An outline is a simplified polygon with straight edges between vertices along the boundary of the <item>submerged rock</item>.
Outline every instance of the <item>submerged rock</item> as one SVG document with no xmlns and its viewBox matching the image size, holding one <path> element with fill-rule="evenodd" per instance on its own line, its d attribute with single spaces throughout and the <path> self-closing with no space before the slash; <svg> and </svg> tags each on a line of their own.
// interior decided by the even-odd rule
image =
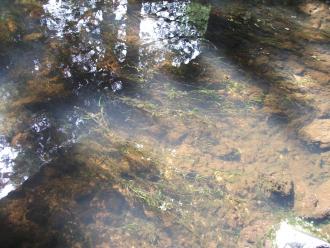
<svg viewBox="0 0 330 248">
<path fill-rule="evenodd" d="M 304 140 L 310 144 L 318 145 L 321 149 L 329 149 L 330 147 L 330 119 L 317 119 L 308 125 L 302 128 L 299 132 L 299 133 L 303 140 Z"/>
<path fill-rule="evenodd" d="M 307 193 L 296 202 L 294 208 L 296 213 L 302 217 L 313 221 L 322 222 L 330 219 L 330 180 L 317 187 Z"/>
<path fill-rule="evenodd" d="M 320 166 L 322 168 L 330 168 L 330 152 L 324 152 L 326 153 L 322 153 L 320 157 L 319 167 Z"/>
<path fill-rule="evenodd" d="M 238 149 L 234 148 L 232 150 L 225 154 L 219 156 L 219 159 L 226 161 L 236 161 L 236 162 L 241 160 L 241 153 Z"/>
<path fill-rule="evenodd" d="M 246 247 L 244 248 L 252 247 L 250 248 L 255 247 L 262 244 L 263 246 L 261 247 L 269 248 L 271 247 L 264 238 L 272 225 L 270 221 L 264 220 L 258 220 L 257 222 L 251 223 L 240 231 L 240 237 L 238 241 L 238 247 Z"/>
<path fill-rule="evenodd" d="M 0 47 L 2 51 L 6 44 L 7 45 L 11 42 L 13 37 L 13 33 L 15 32 L 17 28 L 16 29 L 16 24 L 12 21 L 5 22 L 0 20 L 0 44 L 4 47 Z"/>
<path fill-rule="evenodd" d="M 278 173 L 274 172 L 275 173 L 268 174 L 264 174 L 260 176 L 259 176 L 261 187 L 261 189 L 265 192 L 266 196 L 270 198 L 274 202 L 286 207 L 292 207 L 294 203 L 294 184 L 292 180 L 287 176 L 282 173 Z"/>
<path fill-rule="evenodd" d="M 39 39 L 43 38 L 43 34 L 38 32 L 35 32 L 30 34 L 24 35 L 23 40 L 26 41 L 32 41 L 41 40 Z"/>
</svg>

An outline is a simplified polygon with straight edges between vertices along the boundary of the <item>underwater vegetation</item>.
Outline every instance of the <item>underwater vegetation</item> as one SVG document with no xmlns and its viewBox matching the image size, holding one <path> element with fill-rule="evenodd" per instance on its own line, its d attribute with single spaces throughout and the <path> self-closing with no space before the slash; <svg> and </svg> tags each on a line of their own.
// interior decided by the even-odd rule
<svg viewBox="0 0 330 248">
<path fill-rule="evenodd" d="M 0 2 L 0 247 L 276 247 L 276 236 L 281 225 L 285 223 L 328 242 L 330 230 L 330 184 L 330 97 L 329 2 L 314 0 L 290 1 L 198 1 L 72 0 L 9 0 Z"/>
</svg>

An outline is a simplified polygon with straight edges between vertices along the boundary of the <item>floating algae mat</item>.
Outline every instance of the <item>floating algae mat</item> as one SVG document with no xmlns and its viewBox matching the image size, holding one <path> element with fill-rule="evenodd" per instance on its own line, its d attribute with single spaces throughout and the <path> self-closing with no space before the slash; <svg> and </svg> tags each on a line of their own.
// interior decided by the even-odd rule
<svg viewBox="0 0 330 248">
<path fill-rule="evenodd" d="M 189 0 L 175 1 L 100 0 L 1 0 L 0 6 L 0 247 L 211 247 L 309 247 L 327 247 L 330 240 L 330 39 L 329 2 L 316 0 L 286 1 L 221 0 L 205 1 Z M 300 220 L 296 224 L 284 220 Z"/>
</svg>

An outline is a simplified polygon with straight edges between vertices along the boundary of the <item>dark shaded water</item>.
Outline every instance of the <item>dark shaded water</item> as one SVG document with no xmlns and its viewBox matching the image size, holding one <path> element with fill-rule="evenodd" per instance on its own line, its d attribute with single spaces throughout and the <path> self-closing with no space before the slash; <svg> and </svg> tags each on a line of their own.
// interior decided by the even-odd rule
<svg viewBox="0 0 330 248">
<path fill-rule="evenodd" d="M 329 241 L 330 177 L 330 80 L 330 34 L 329 3 L 325 1 L 223 1 L 44 0 L 4 1 L 0 3 L 0 235 L 1 247 L 271 247 L 274 231 L 280 222 L 286 220 L 294 223 Z"/>
</svg>

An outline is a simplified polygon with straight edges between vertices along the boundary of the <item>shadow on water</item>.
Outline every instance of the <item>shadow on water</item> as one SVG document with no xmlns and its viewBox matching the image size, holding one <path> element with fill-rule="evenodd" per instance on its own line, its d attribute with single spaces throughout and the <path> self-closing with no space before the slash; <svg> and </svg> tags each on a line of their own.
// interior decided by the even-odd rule
<svg viewBox="0 0 330 248">
<path fill-rule="evenodd" d="M 102 168 L 92 168 L 87 164 L 82 163 L 81 158 L 77 160 L 73 159 L 82 151 L 75 151 L 74 147 L 63 153 L 61 157 L 44 167 L 30 179 L 26 181 L 20 189 L 11 193 L 2 203 L 1 221 L 6 224 L 1 227 L 1 241 L 3 247 L 19 247 L 23 246 L 32 247 L 73 247 L 77 242 L 85 247 L 96 247 L 92 242 L 103 240 L 102 235 L 110 231 L 111 236 L 118 235 L 116 229 L 125 226 L 128 220 L 146 218 L 141 204 L 136 201 L 127 202 L 129 196 L 120 182 L 113 178 L 115 172 L 97 171 Z M 103 234 L 95 232 L 93 226 L 99 221 L 97 229 L 103 228 Z M 118 245 L 115 239 L 110 245 Z M 10 214 L 10 208 L 15 211 L 14 215 Z M 156 177 L 157 171 L 152 172 Z M 144 174 L 151 173 L 144 170 Z M 44 190 L 48 192 L 45 196 Z"/>
<path fill-rule="evenodd" d="M 315 10 L 318 15 L 322 15 L 322 8 L 326 10 L 327 5 L 316 1 L 282 1 L 286 4 L 299 10 L 294 12 L 281 8 L 275 10 L 269 6 L 259 10 L 254 8 L 250 1 L 241 2 L 236 0 L 236 4 L 228 12 L 225 2 L 214 6 L 211 13 L 206 37 L 218 47 L 221 53 L 230 58 L 251 73 L 258 76 L 257 80 L 264 84 L 268 85 L 270 91 L 276 95 L 277 101 L 273 102 L 271 108 L 280 109 L 284 113 L 292 118 L 302 118 L 302 122 L 325 113 L 320 113 L 319 107 L 329 102 L 323 102 L 328 96 L 328 90 L 329 76 L 327 72 L 328 63 L 326 59 L 315 59 L 315 56 L 320 56 L 324 53 L 329 54 L 326 48 L 329 44 L 329 32 L 326 26 L 320 30 L 315 29 L 315 25 L 306 28 L 301 25 L 307 23 L 307 16 Z M 321 94 L 320 89 L 325 93 L 312 103 L 309 98 L 309 94 Z M 308 48 L 314 46 L 317 55 L 313 55 Z M 317 7 L 312 8 L 308 4 Z M 315 84 L 319 84 L 318 90 Z"/>
</svg>

